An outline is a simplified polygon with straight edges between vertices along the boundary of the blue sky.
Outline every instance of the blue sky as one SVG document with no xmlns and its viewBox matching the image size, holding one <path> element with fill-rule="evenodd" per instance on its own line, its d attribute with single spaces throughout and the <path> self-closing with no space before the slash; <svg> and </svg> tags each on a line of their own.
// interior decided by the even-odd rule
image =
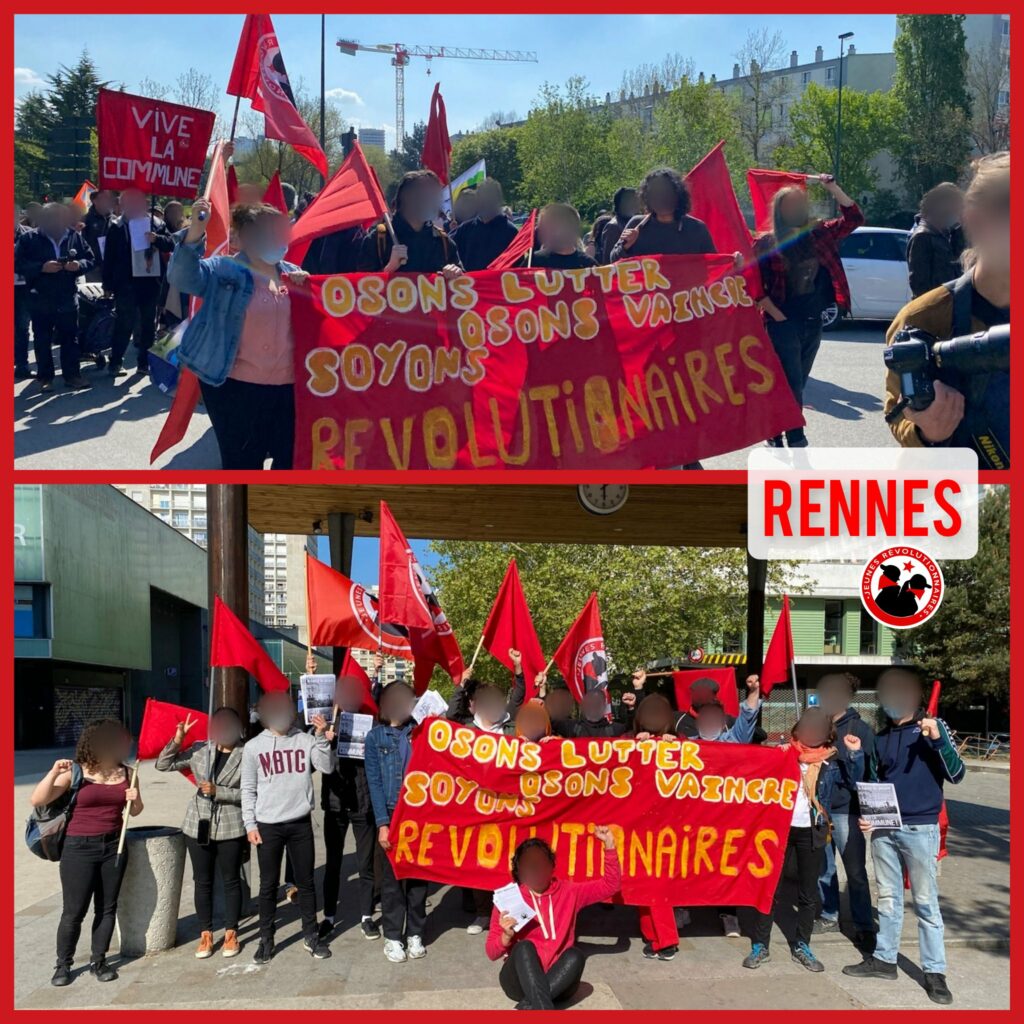
<svg viewBox="0 0 1024 1024">
<path fill-rule="evenodd" d="M 372 586 L 378 582 L 379 570 L 379 543 L 377 538 L 356 538 L 353 550 L 352 580 L 364 586 Z M 411 545 L 421 565 L 428 572 L 435 559 L 427 549 L 428 541 L 410 540 Z M 317 548 L 317 557 L 326 564 L 330 564 L 329 544 L 327 537 L 319 537 Z"/>
<path fill-rule="evenodd" d="M 655 15 L 489 15 L 485 16 L 327 15 L 326 88 L 355 127 L 387 127 L 392 145 L 394 121 L 394 73 L 386 56 L 360 53 L 355 58 L 342 56 L 333 44 L 339 36 L 370 44 L 400 41 L 406 44 L 535 50 L 538 64 L 414 59 L 406 71 L 406 127 L 426 118 L 432 84 L 440 79 L 447 106 L 450 131 L 471 130 L 495 110 L 525 114 L 543 82 L 564 82 L 571 74 L 585 75 L 596 95 L 619 89 L 623 71 L 645 63 L 656 63 L 669 51 L 693 57 L 697 70 L 727 78 L 747 31 L 765 28 L 782 33 L 786 50 L 797 49 L 801 62 L 812 59 L 817 44 L 830 54 L 838 49 L 837 34 L 853 30 L 856 48 L 863 53 L 890 51 L 895 33 L 895 15 Z M 18 15 L 15 19 L 15 98 L 25 95 L 61 64 L 72 64 L 86 46 L 104 78 L 133 91 L 145 76 L 170 84 L 189 64 L 210 74 L 221 89 L 226 82 L 244 17 L 239 15 Z M 317 15 L 272 15 L 291 78 L 304 80 L 307 89 L 318 88 L 320 21 Z M 229 118 L 234 100 L 225 96 L 220 111 Z"/>
</svg>

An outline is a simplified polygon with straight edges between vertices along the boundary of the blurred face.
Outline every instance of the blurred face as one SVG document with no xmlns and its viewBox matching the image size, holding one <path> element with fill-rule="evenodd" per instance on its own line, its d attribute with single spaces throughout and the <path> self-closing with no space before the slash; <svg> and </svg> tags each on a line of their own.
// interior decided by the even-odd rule
<svg viewBox="0 0 1024 1024">
<path fill-rule="evenodd" d="M 167 204 L 164 210 L 164 220 L 170 230 L 176 230 L 181 227 L 184 220 L 184 209 L 181 203 L 172 202 Z"/>
<path fill-rule="evenodd" d="M 391 685 L 384 689 L 380 702 L 381 718 L 393 725 L 401 725 L 409 720 L 416 702 L 415 696 L 405 686 Z"/>
<path fill-rule="evenodd" d="M 653 695 L 644 699 L 638 707 L 635 720 L 635 727 L 637 732 L 646 732 L 659 735 L 673 732 L 674 718 L 668 702 L 657 696 Z"/>
<path fill-rule="evenodd" d="M 647 203 L 653 213 L 660 214 L 670 214 L 674 212 L 677 201 L 676 191 L 671 181 L 662 176 L 651 181 L 647 188 Z"/>
<path fill-rule="evenodd" d="M 106 216 L 112 211 L 113 205 L 113 195 L 108 191 L 102 191 L 93 196 L 93 208 L 100 214 Z"/>
<path fill-rule="evenodd" d="M 335 689 L 334 702 L 342 711 L 349 713 L 357 713 L 362 705 L 364 694 L 362 684 L 357 680 L 350 677 L 343 676 L 338 678 Z"/>
<path fill-rule="evenodd" d="M 228 711 L 221 710 L 215 713 L 210 723 L 209 736 L 211 741 L 218 746 L 233 747 L 240 741 L 242 733 L 240 722 L 236 715 Z"/>
<path fill-rule="evenodd" d="M 485 181 L 478 187 L 476 199 L 478 215 L 487 220 L 491 219 L 501 211 L 504 202 L 502 190 L 499 183 L 492 181 Z"/>
<path fill-rule="evenodd" d="M 111 726 L 102 726 L 94 736 L 92 745 L 98 765 L 107 768 L 113 767 L 128 761 L 131 753 L 132 743 L 131 736 L 122 728 Z"/>
<path fill-rule="evenodd" d="M 523 852 L 519 859 L 518 866 L 519 882 L 534 892 L 541 893 L 547 890 L 553 876 L 554 868 L 549 857 L 545 851 L 538 847 L 531 847 Z"/>
<path fill-rule="evenodd" d="M 723 710 L 716 705 L 707 705 L 700 710 L 697 716 L 697 723 L 699 738 L 706 740 L 716 740 L 721 734 L 725 727 L 725 716 Z"/>
<path fill-rule="evenodd" d="M 574 220 L 560 212 L 551 212 L 545 215 L 538 226 L 538 232 L 541 243 L 546 249 L 556 252 L 575 249 L 579 238 L 578 226 Z"/>
<path fill-rule="evenodd" d="M 786 225 L 792 228 L 803 227 L 809 221 L 809 210 L 806 195 L 799 190 L 791 193 L 783 198 L 779 207 L 779 211 L 781 218 Z"/>
<path fill-rule="evenodd" d="M 275 264 L 284 258 L 288 248 L 291 226 L 287 217 L 274 214 L 259 215 L 253 223 L 245 226 L 238 234 L 237 241 L 239 249 L 251 258 L 256 258 L 267 264 Z"/>
<path fill-rule="evenodd" d="M 962 196 L 951 194 L 948 198 L 944 198 L 942 202 L 937 206 L 935 217 L 936 227 L 948 229 L 961 222 L 964 206 Z"/>
<path fill-rule="evenodd" d="M 549 691 L 545 699 L 545 704 L 551 720 L 571 718 L 573 710 L 574 702 L 568 690 L 563 688 L 559 688 Z"/>
<path fill-rule="evenodd" d="M 523 738 L 534 741 L 538 741 L 548 734 L 548 725 L 545 713 L 540 709 L 527 705 L 522 708 L 516 718 L 517 733 Z"/>
<path fill-rule="evenodd" d="M 459 195 L 455 201 L 454 208 L 454 213 L 455 217 L 459 223 L 464 223 L 474 217 L 477 211 L 475 193 L 464 190 Z"/>
<path fill-rule="evenodd" d="M 488 689 L 479 693 L 470 703 L 470 709 L 476 718 L 486 725 L 495 725 L 503 719 L 505 714 L 505 701 L 502 695 L 494 690 Z"/>
<path fill-rule="evenodd" d="M 585 694 L 581 703 L 581 712 L 586 720 L 592 722 L 597 722 L 605 718 L 606 710 L 605 691 L 601 690 L 592 690 Z"/>
<path fill-rule="evenodd" d="M 969 244 L 977 251 L 980 261 L 984 263 L 987 269 L 1010 271 L 1010 232 L 1009 209 L 997 208 L 972 201 L 964 207 L 963 223 Z"/>
<path fill-rule="evenodd" d="M 801 718 L 797 724 L 795 731 L 795 738 L 808 747 L 818 747 L 825 746 L 829 741 L 831 734 L 831 724 L 828 716 L 818 709 L 809 709 Z"/>
<path fill-rule="evenodd" d="M 146 196 L 139 190 L 129 189 L 121 192 L 120 203 L 122 214 L 130 219 L 148 215 L 147 202 Z"/>
<path fill-rule="evenodd" d="M 826 714 L 837 715 L 845 711 L 848 707 L 853 694 L 849 683 L 842 675 L 826 675 L 819 680 L 816 689 L 819 700 L 819 705 Z"/>
<path fill-rule="evenodd" d="M 284 733 L 288 731 L 292 724 L 295 716 L 295 708 L 292 702 L 290 695 L 283 692 L 269 692 L 263 694 L 258 704 L 258 711 L 261 723 L 267 728 L 275 732 Z"/>
<path fill-rule="evenodd" d="M 622 212 L 622 216 L 627 219 L 640 214 L 640 201 L 638 193 L 634 191 L 623 197 L 620 203 L 620 208 Z"/>
<path fill-rule="evenodd" d="M 62 209 L 56 206 L 49 206 L 42 209 L 38 214 L 37 223 L 38 228 L 52 238 L 59 238 L 65 232 L 65 218 Z"/>
<path fill-rule="evenodd" d="M 878 700 L 885 714 L 894 721 L 898 721 L 914 714 L 922 704 L 922 689 L 920 683 L 913 674 L 897 671 L 883 673 L 877 684 Z"/>
<path fill-rule="evenodd" d="M 425 177 L 418 180 L 403 191 L 402 202 L 402 213 L 410 223 L 423 223 L 433 220 L 440 208 L 442 191 L 439 185 L 429 178 Z"/>
</svg>

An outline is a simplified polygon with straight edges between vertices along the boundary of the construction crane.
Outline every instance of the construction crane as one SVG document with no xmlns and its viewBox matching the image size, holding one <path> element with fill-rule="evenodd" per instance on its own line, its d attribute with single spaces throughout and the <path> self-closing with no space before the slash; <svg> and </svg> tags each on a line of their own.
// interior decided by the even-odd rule
<svg viewBox="0 0 1024 1024">
<path fill-rule="evenodd" d="M 338 39 L 337 46 L 344 55 L 353 56 L 359 51 L 389 55 L 395 71 L 396 113 L 396 148 L 400 149 L 405 137 L 405 105 L 404 86 L 405 68 L 411 61 L 411 57 L 422 57 L 429 61 L 438 58 L 449 58 L 513 62 L 538 62 L 537 52 L 411 45 L 398 43 L 366 45 L 354 41 Z"/>
</svg>

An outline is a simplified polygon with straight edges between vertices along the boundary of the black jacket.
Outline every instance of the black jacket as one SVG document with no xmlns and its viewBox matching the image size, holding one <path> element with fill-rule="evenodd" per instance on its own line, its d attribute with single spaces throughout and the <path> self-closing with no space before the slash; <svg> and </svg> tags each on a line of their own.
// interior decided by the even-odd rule
<svg viewBox="0 0 1024 1024">
<path fill-rule="evenodd" d="M 43 273 L 42 267 L 45 263 L 58 258 L 50 238 L 38 230 L 30 230 L 19 237 L 15 246 L 15 272 L 24 277 L 32 295 L 33 302 L 50 304 L 63 309 L 77 305 L 77 280 L 95 265 L 93 253 L 86 240 L 79 232 L 67 231 L 58 244 L 60 258 L 68 257 L 71 251 L 75 252 L 75 259 L 80 265 L 78 272 Z"/>
<path fill-rule="evenodd" d="M 328 234 L 313 240 L 301 264 L 302 269 L 313 275 L 339 274 L 357 272 L 361 246 L 365 234 L 360 227 L 352 227 Z"/>
<path fill-rule="evenodd" d="M 562 719 L 552 722 L 552 731 L 557 735 L 568 738 L 599 738 L 620 736 L 630 731 L 631 727 L 620 721 L 613 721 L 602 720 L 596 723 L 585 719 Z"/>
<path fill-rule="evenodd" d="M 662 223 L 653 217 L 645 223 L 646 215 L 639 215 L 630 219 L 625 228 L 639 228 L 639 234 L 633 246 L 627 250 L 622 244 L 621 235 L 609 252 L 609 262 L 645 255 L 708 254 L 715 252 L 715 247 L 705 222 L 686 214 L 674 223 Z"/>
<path fill-rule="evenodd" d="M 102 267 L 103 255 L 99 242 L 99 238 L 105 238 L 112 219 L 111 215 L 101 215 L 94 208 L 90 208 L 84 219 L 84 229 L 82 233 L 93 252 L 96 262 L 96 267 Z"/>
<path fill-rule="evenodd" d="M 114 293 L 120 290 L 133 290 L 144 293 L 158 292 L 164 272 L 163 261 L 158 254 L 173 252 L 176 243 L 161 220 L 155 223 L 153 230 L 156 237 L 153 243 L 154 253 L 153 258 L 159 267 L 160 277 L 134 277 L 132 273 L 132 250 L 128 224 L 122 217 L 111 220 L 106 237 L 102 283 L 104 291 Z"/>
<path fill-rule="evenodd" d="M 963 272 L 960 261 L 965 244 L 962 228 L 958 225 L 946 232 L 934 228 L 919 219 L 908 240 L 907 256 L 910 288 L 914 298 L 961 276 Z"/>
<path fill-rule="evenodd" d="M 456 243 L 462 258 L 463 265 L 467 271 L 484 270 L 493 260 L 505 250 L 518 233 L 516 226 L 504 215 L 500 214 L 486 222 L 476 217 L 457 227 L 452 234 L 452 240 Z"/>
<path fill-rule="evenodd" d="M 874 777 L 875 745 L 875 734 L 872 728 L 862 720 L 858 712 L 850 707 L 835 723 L 837 737 L 836 746 L 838 758 L 849 761 L 849 753 L 842 738 L 849 733 L 860 738 L 864 759 L 864 781 L 872 781 Z M 833 813 L 859 814 L 859 805 L 855 785 L 850 785 L 842 781 L 849 777 L 847 773 L 843 773 L 833 790 L 831 804 Z"/>
<path fill-rule="evenodd" d="M 445 265 L 452 264 L 462 266 L 458 249 L 453 239 L 430 223 L 426 224 L 418 231 L 412 228 L 400 214 L 393 217 L 393 227 L 399 244 L 407 246 L 408 250 L 407 262 L 400 268 L 400 273 L 435 273 L 441 271 Z M 381 223 L 371 229 L 361 243 L 357 269 L 362 272 L 381 272 L 390 260 L 392 246 L 390 235 L 385 224 Z"/>
</svg>

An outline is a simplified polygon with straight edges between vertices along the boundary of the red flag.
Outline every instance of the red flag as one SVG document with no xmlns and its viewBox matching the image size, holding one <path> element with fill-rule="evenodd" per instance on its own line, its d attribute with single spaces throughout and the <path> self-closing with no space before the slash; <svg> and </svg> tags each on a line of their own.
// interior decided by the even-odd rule
<svg viewBox="0 0 1024 1024">
<path fill-rule="evenodd" d="M 543 671 L 546 663 L 520 581 L 516 561 L 512 557 L 483 629 L 483 645 L 501 663 L 512 671 L 513 663 L 507 651 L 511 648 L 516 649 L 522 654 L 522 665 L 526 687 L 526 701 L 536 696 L 535 676 Z"/>
<path fill-rule="evenodd" d="M 379 651 L 386 655 L 408 658 L 413 657 L 409 640 L 402 628 L 386 624 L 381 632 L 377 598 L 360 586 L 307 553 L 306 561 L 307 615 L 311 646 L 323 645 Z"/>
<path fill-rule="evenodd" d="M 760 675 L 760 692 L 766 698 L 774 685 L 781 682 L 790 682 L 793 677 L 795 658 L 790 617 L 789 598 L 783 595 L 782 608 L 764 658 Z"/>
<path fill-rule="evenodd" d="M 748 169 L 747 180 L 753 206 L 757 233 L 767 233 L 773 230 L 771 211 L 772 201 L 776 193 L 785 187 L 798 187 L 805 190 L 808 175 L 764 169 Z"/>
<path fill-rule="evenodd" d="M 379 713 L 379 709 L 372 695 L 372 682 L 364 670 L 352 656 L 351 650 L 348 650 L 338 676 L 339 680 L 346 677 L 357 680 L 364 689 L 364 700 L 358 713 L 370 714 L 376 717 Z"/>
<path fill-rule="evenodd" d="M 534 246 L 536 217 L 537 211 L 533 209 L 528 218 L 511 241 L 506 249 L 501 253 L 488 265 L 487 269 L 509 269 L 513 267 L 524 257 L 531 252 Z"/>
<path fill-rule="evenodd" d="M 233 164 L 227 168 L 226 182 L 229 205 L 233 205 L 237 201 L 239 184 L 236 170 Z"/>
<path fill-rule="evenodd" d="M 944 799 L 941 806 L 938 822 L 940 831 L 940 846 L 937 856 L 937 860 L 941 860 L 948 855 L 947 842 L 947 835 L 949 827 L 949 820 L 947 806 Z M 939 680 L 934 680 L 927 708 L 927 717 L 937 717 L 938 715 L 942 685 Z M 909 879 L 907 879 L 907 887 L 909 887 Z"/>
<path fill-rule="evenodd" d="M 328 172 L 327 159 L 315 136 L 305 123 L 297 107 L 271 18 L 268 14 L 247 14 L 226 91 L 229 95 L 245 97 L 251 101 L 252 109 L 263 113 L 265 118 L 264 134 L 268 138 L 287 142 L 301 155 L 311 162 L 326 179 Z"/>
<path fill-rule="evenodd" d="M 211 206 L 206 225 L 206 243 L 204 257 L 227 254 L 230 229 L 229 175 L 233 174 L 233 167 L 226 173 L 223 154 L 223 142 L 217 142 L 212 156 L 209 176 L 204 194 Z M 200 396 L 199 381 L 190 370 L 181 366 L 176 392 L 166 419 L 150 456 L 150 465 L 162 454 L 179 443 L 184 436 Z M 194 315 L 200 303 L 194 298 L 190 306 L 190 315 Z"/>
<path fill-rule="evenodd" d="M 147 698 L 144 709 L 137 747 L 137 756 L 139 760 L 148 760 L 157 758 L 168 742 L 175 737 L 178 723 L 190 717 L 197 723 L 187 733 L 185 742 L 188 746 L 206 741 L 208 734 L 208 714 L 182 706 Z M 194 784 L 196 780 L 188 768 L 180 770 Z"/>
<path fill-rule="evenodd" d="M 290 681 L 274 663 L 265 649 L 229 607 L 217 595 L 215 599 L 210 656 L 210 666 L 243 668 L 256 678 L 263 691 L 290 691 Z"/>
<path fill-rule="evenodd" d="M 276 170 L 263 194 L 263 202 L 273 206 L 280 210 L 282 214 L 288 214 L 288 210 L 281 185 L 280 172 Z"/>
<path fill-rule="evenodd" d="M 300 265 L 312 241 L 325 235 L 357 225 L 367 227 L 382 217 L 388 209 L 373 168 L 368 163 L 359 144 L 355 142 L 349 155 L 320 192 L 307 207 L 293 228 L 287 260 Z"/>
<path fill-rule="evenodd" d="M 431 100 L 430 112 L 421 157 L 422 166 L 433 171 L 439 179 L 442 185 L 447 185 L 449 181 L 449 172 L 452 149 L 447 127 L 445 103 L 440 93 L 440 82 L 434 88 Z"/>
<path fill-rule="evenodd" d="M 691 708 L 690 690 L 695 681 L 701 679 L 710 679 L 717 683 L 719 687 L 717 698 L 726 714 L 737 718 L 739 714 L 739 701 L 734 668 L 728 668 L 689 669 L 672 672 L 677 707 L 680 712 L 686 712 Z"/>
<path fill-rule="evenodd" d="M 588 690 L 608 687 L 608 662 L 596 593 L 592 593 L 584 607 L 554 654 L 554 660 L 578 704 Z"/>
<path fill-rule="evenodd" d="M 379 614 L 382 620 L 406 626 L 415 663 L 414 687 L 418 695 L 426 689 L 435 664 L 439 665 L 458 683 L 464 670 L 464 662 L 452 629 L 409 544 L 385 502 L 381 501 L 380 528 Z"/>
</svg>

